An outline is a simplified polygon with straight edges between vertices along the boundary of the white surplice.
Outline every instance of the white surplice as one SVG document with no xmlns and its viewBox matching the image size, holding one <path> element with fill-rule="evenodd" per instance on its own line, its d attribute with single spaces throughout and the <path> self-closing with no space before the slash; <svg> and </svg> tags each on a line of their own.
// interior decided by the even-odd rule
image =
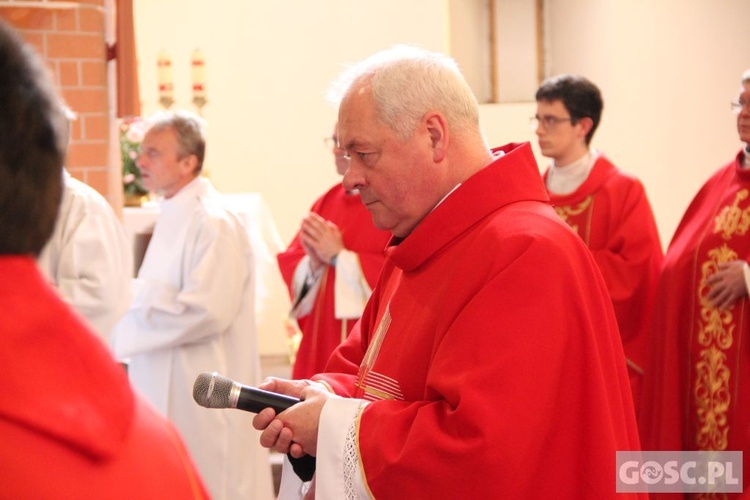
<svg viewBox="0 0 750 500">
<path fill-rule="evenodd" d="M 38 263 L 42 271 L 59 292 L 63 299 L 88 321 L 107 346 L 114 326 L 128 307 L 130 302 L 130 283 L 133 273 L 133 258 L 131 245 L 121 222 L 108 202 L 93 188 L 64 172 L 64 192 L 54 231 L 38 259 Z"/>
<path fill-rule="evenodd" d="M 178 427 L 213 498 L 218 499 L 272 499 L 271 476 L 267 450 L 260 447 L 256 431 L 252 427 L 252 414 L 232 409 L 206 409 L 196 404 L 192 397 L 193 384 L 200 373 L 216 371 L 243 384 L 254 385 L 259 382 L 260 371 L 253 297 L 253 257 L 246 230 L 236 216 L 225 208 L 219 195 L 207 179 L 198 177 L 170 199 L 164 200 L 142 265 L 134 282 L 132 306 L 115 328 L 113 346 L 117 357 L 129 360 L 129 372 L 132 384 Z"/>
</svg>

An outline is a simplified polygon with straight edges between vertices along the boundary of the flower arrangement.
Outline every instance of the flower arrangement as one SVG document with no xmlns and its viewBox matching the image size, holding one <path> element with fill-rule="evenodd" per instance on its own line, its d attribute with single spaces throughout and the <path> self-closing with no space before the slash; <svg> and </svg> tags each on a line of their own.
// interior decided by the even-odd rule
<svg viewBox="0 0 750 500">
<path fill-rule="evenodd" d="M 130 117 L 123 120 L 120 126 L 120 145 L 122 164 L 122 173 L 124 194 L 126 198 L 139 198 L 148 194 L 148 190 L 143 186 L 142 181 L 141 172 L 136 162 L 138 156 L 140 151 L 140 146 L 146 131 L 146 123 L 139 117 Z"/>
</svg>

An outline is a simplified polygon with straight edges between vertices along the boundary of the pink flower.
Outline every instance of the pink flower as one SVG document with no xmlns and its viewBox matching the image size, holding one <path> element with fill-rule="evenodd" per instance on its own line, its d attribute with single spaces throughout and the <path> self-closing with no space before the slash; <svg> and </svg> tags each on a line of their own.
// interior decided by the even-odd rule
<svg viewBox="0 0 750 500">
<path fill-rule="evenodd" d="M 123 176 L 123 183 L 125 184 L 129 184 L 135 181 L 136 178 L 135 175 L 136 174 L 130 173 Z"/>
<path fill-rule="evenodd" d="M 129 129 L 126 133 L 126 138 L 129 142 L 138 144 L 142 141 L 145 134 L 144 126 L 139 126 L 139 124 L 135 122 Z"/>
</svg>

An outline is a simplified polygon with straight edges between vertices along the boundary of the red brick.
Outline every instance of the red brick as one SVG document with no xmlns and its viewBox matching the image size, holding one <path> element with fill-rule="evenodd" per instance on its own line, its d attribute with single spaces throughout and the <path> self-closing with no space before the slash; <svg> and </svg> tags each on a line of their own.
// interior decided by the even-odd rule
<svg viewBox="0 0 750 500">
<path fill-rule="evenodd" d="M 70 168 L 72 167 L 66 165 L 66 169 L 71 176 L 76 179 L 82 182 L 85 182 L 86 172 L 89 169 L 79 168 Z"/>
<path fill-rule="evenodd" d="M 91 61 L 82 61 L 81 66 L 82 85 L 87 87 L 94 86 L 103 87 L 107 85 L 107 71 L 105 62 Z"/>
<path fill-rule="evenodd" d="M 78 10 L 79 28 L 79 32 L 84 33 L 99 33 L 104 32 L 105 28 L 104 23 L 104 13 L 96 9 L 88 8 L 83 8 Z"/>
<path fill-rule="evenodd" d="M 107 165 L 108 155 L 108 142 L 101 141 L 88 143 L 74 142 L 69 146 L 66 162 L 72 167 L 94 167 Z"/>
<path fill-rule="evenodd" d="M 25 30 L 23 29 L 33 30 L 48 31 L 52 29 L 54 25 L 54 16 L 53 11 L 46 9 L 40 9 L 16 7 L 0 8 L 0 18 L 4 18 L 10 24 L 18 29 Z"/>
<path fill-rule="evenodd" d="M 108 126 L 109 122 L 108 116 L 102 112 L 103 113 L 89 114 L 80 116 L 78 121 L 82 122 L 83 134 L 83 139 L 90 141 L 95 141 L 108 140 L 110 131 Z"/>
<path fill-rule="evenodd" d="M 82 58 L 99 59 L 104 60 L 105 56 L 105 45 L 103 33 L 99 34 L 69 34 L 51 33 L 47 35 L 47 55 L 51 58 Z"/>
<path fill-rule="evenodd" d="M 84 8 L 89 9 L 92 8 L 88 6 L 92 5 L 102 7 L 104 7 L 104 0 L 76 0 L 76 3 L 83 6 L 78 8 Z M 58 2 L 63 2 L 70 3 L 70 0 L 47 0 L 51 3 Z"/>
<path fill-rule="evenodd" d="M 108 109 L 107 91 L 106 88 L 96 89 L 76 89 L 68 88 L 62 90 L 63 96 L 70 107 L 77 113 L 83 113 L 102 112 Z"/>
<path fill-rule="evenodd" d="M 23 31 L 19 31 L 19 35 L 27 42 L 32 45 L 36 52 L 40 54 L 44 58 L 46 58 L 46 51 L 45 34 L 40 32 Z M 1 8 L 0 12 L 2 12 Z"/>
<path fill-rule="evenodd" d="M 109 175 L 105 167 L 88 167 L 76 168 L 66 166 L 66 169 L 71 176 L 93 187 L 102 194 L 106 196 L 107 192 L 108 181 Z"/>
<path fill-rule="evenodd" d="M 83 125 L 81 121 L 80 116 L 79 118 L 71 122 L 71 134 L 70 138 L 71 142 L 79 141 L 84 138 L 83 135 Z"/>
<path fill-rule="evenodd" d="M 81 82 L 79 78 L 79 64 L 75 61 L 57 61 L 57 74 L 60 87 L 77 87 L 81 85 Z"/>
<path fill-rule="evenodd" d="M 63 10 L 54 10 L 55 30 L 59 32 L 72 32 L 79 31 L 78 24 L 78 11 L 75 9 L 67 9 Z"/>
<path fill-rule="evenodd" d="M 108 193 L 108 185 L 109 175 L 105 166 L 100 168 L 92 168 L 86 169 L 86 183 L 95 189 L 101 194 L 106 197 Z"/>
<path fill-rule="evenodd" d="M 104 6 L 104 0 L 77 0 L 76 3 L 78 4 L 82 4 L 100 6 Z M 70 3 L 70 0 L 47 0 L 51 3 L 57 2 L 57 1 Z"/>
</svg>

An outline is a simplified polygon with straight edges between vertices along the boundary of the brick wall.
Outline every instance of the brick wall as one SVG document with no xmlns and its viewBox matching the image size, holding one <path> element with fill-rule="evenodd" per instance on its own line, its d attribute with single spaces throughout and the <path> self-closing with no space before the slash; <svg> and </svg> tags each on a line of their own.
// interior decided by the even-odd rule
<svg viewBox="0 0 750 500">
<path fill-rule="evenodd" d="M 63 96 L 70 108 L 78 114 L 78 119 L 74 122 L 66 166 L 71 174 L 95 188 L 111 201 L 120 200 L 119 193 L 110 193 L 110 186 L 119 185 L 119 181 L 109 177 L 120 175 L 118 167 L 110 168 L 110 126 L 105 33 L 105 0 L 87 0 L 59 2 L 52 0 L 26 1 L 15 7 L 12 0 L 0 0 L 0 16 L 17 29 L 22 37 L 33 45 L 46 61 Z"/>
</svg>

